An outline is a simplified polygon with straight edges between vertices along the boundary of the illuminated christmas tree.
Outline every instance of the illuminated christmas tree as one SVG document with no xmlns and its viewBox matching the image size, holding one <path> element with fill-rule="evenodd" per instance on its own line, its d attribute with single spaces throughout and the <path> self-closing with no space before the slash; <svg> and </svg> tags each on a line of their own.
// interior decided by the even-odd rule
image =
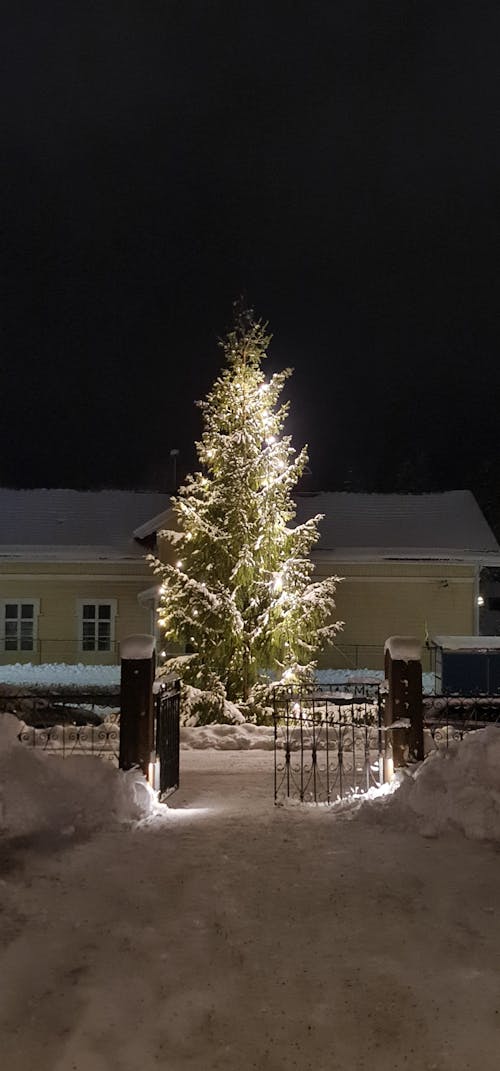
<svg viewBox="0 0 500 1071">
<path fill-rule="evenodd" d="M 306 679 L 314 671 L 316 654 L 331 641 L 340 625 L 332 622 L 336 577 L 313 581 L 310 551 L 317 539 L 320 515 L 294 527 L 295 506 L 292 494 L 307 462 L 306 448 L 296 455 L 289 436 L 282 434 L 289 403 L 279 404 L 283 387 L 291 372 L 287 369 L 266 379 L 262 369 L 270 340 L 264 324 L 247 311 L 238 315 L 235 326 L 222 343 L 226 365 L 201 407 L 204 433 L 196 448 L 201 470 L 188 478 L 173 502 L 176 528 L 164 534 L 174 547 L 175 560 L 170 564 L 152 563 L 162 579 L 160 617 L 166 640 L 182 644 L 190 654 L 183 667 L 184 681 L 202 689 L 223 690 L 229 699 L 247 700 L 254 685 L 268 676 L 288 682 Z"/>
</svg>

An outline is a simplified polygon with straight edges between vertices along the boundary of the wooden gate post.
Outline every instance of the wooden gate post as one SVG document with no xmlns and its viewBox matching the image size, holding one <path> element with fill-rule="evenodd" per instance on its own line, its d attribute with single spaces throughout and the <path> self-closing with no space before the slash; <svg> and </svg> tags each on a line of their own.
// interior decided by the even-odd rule
<svg viewBox="0 0 500 1071">
<path fill-rule="evenodd" d="M 403 720 L 409 720 L 409 726 L 398 726 L 387 733 L 388 752 L 392 751 L 394 769 L 405 764 L 405 750 L 408 749 L 408 758 L 421 761 L 424 756 L 421 643 L 415 638 L 394 636 L 387 640 L 385 646 L 385 673 L 388 684 L 388 693 L 385 709 L 385 724 L 389 730 L 390 726 Z"/>
<path fill-rule="evenodd" d="M 154 745 L 154 715 L 153 686 L 155 671 L 154 637 L 148 635 L 132 635 L 121 642 L 120 734 L 119 767 L 125 770 L 138 765 L 147 778 L 149 765 Z"/>
</svg>

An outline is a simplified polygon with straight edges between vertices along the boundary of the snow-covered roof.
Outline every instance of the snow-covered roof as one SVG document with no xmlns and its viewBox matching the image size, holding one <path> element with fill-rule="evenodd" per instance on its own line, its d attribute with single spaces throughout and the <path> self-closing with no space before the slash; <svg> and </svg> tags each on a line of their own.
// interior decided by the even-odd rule
<svg viewBox="0 0 500 1071">
<path fill-rule="evenodd" d="M 481 651 L 500 650 L 500 636 L 437 636 L 432 639 L 432 644 L 450 652 L 457 651 Z"/>
<path fill-rule="evenodd" d="M 145 521 L 134 530 L 133 534 L 136 539 L 144 539 L 153 534 L 166 528 L 171 526 L 172 522 L 172 511 L 170 505 L 164 509 L 157 515 Z"/>
<path fill-rule="evenodd" d="M 320 538 L 315 550 L 339 561 L 358 560 L 410 560 L 463 561 L 500 564 L 500 548 L 475 499 L 470 491 L 458 490 L 440 493 L 418 494 L 362 494 L 343 492 L 323 492 L 297 495 L 297 522 L 303 522 L 318 513 L 325 515 L 320 525 Z"/>
<path fill-rule="evenodd" d="M 0 488 L 0 560 L 20 561 L 35 560 L 119 560 L 141 558 L 145 550 L 134 538 L 134 531 L 150 518 L 163 512 L 170 501 L 167 495 L 158 493 L 109 490 L 97 491 L 80 491 L 65 489 L 40 489 L 18 490 Z"/>
</svg>

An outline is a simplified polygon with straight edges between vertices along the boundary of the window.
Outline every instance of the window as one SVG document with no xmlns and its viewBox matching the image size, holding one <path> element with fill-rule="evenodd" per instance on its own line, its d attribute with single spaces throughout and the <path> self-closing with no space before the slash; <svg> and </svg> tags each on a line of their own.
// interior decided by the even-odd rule
<svg viewBox="0 0 500 1071">
<path fill-rule="evenodd" d="M 8 651 L 33 651 L 35 646 L 37 612 L 38 614 L 38 603 L 34 600 L 9 601 L 5 600 L 2 604 L 2 618 L 3 650 Z"/>
<path fill-rule="evenodd" d="M 85 652 L 107 652 L 111 651 L 114 639 L 114 628 L 115 606 L 114 601 L 100 602 L 81 602 L 81 649 Z"/>
</svg>

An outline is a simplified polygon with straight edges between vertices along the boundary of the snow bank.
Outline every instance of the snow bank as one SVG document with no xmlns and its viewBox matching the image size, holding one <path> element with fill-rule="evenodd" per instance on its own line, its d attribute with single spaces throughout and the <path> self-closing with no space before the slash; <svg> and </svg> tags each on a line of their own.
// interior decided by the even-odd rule
<svg viewBox="0 0 500 1071">
<path fill-rule="evenodd" d="M 217 724 L 194 727 L 182 727 L 181 732 L 181 750 L 203 750 L 207 749 L 224 750 L 272 750 L 274 745 L 274 732 L 273 727 L 259 726 L 243 722 L 237 725 Z"/>
<path fill-rule="evenodd" d="M 12 665 L 5 665 L 0 667 L 0 684 L 24 685 L 29 686 L 37 685 L 52 686 L 59 685 L 89 688 L 92 684 L 105 687 L 120 685 L 120 666 L 89 665 L 79 664 L 44 663 L 38 665 L 29 663 L 23 664 L 16 663 Z"/>
<path fill-rule="evenodd" d="M 445 749 L 435 750 L 414 774 L 407 777 L 388 804 L 395 816 L 409 826 L 416 821 L 420 832 L 428 836 L 435 836 L 448 831 L 460 831 L 470 839 L 500 841 L 500 726 L 492 726 L 466 734 L 463 740 Z"/>
<path fill-rule="evenodd" d="M 85 833 L 117 823 L 128 823 L 150 817 L 159 807 L 155 795 L 142 774 L 136 771 L 122 772 L 95 757 L 77 756 L 62 760 L 41 751 L 25 747 L 18 739 L 20 724 L 17 718 L 10 714 L 0 714 L 0 835 L 24 836 L 46 832 L 61 835 Z"/>
</svg>

